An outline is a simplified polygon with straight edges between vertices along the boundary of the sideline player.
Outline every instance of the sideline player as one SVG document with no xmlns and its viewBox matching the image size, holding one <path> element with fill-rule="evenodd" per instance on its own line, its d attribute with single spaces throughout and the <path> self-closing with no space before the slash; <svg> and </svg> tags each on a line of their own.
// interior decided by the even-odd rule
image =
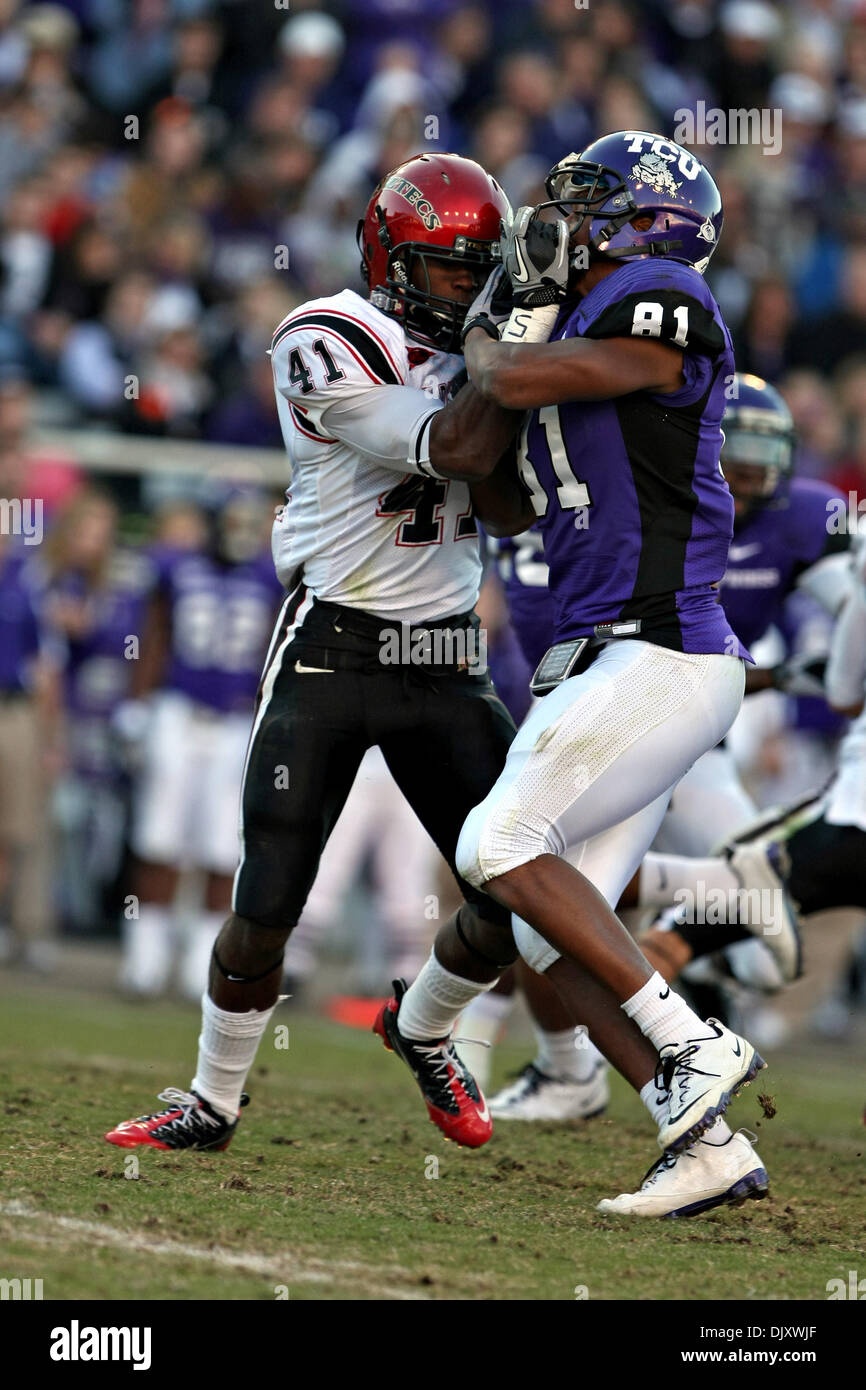
<svg viewBox="0 0 866 1390">
<path fill-rule="evenodd" d="M 249 729 L 248 717 L 276 607 L 283 594 L 266 551 L 262 549 L 263 504 L 260 497 L 234 493 L 212 511 L 210 545 L 195 551 L 157 547 L 153 552 L 156 580 L 139 659 L 134 665 L 130 701 L 116 712 L 117 729 L 139 735 L 141 767 L 135 786 L 131 845 L 136 861 L 133 888 L 139 902 L 138 917 L 125 920 L 121 982 L 127 993 L 144 998 L 160 994 L 167 984 L 173 962 L 176 912 L 173 906 L 182 870 L 194 868 L 205 873 L 204 899 L 189 933 L 180 967 L 180 988 L 190 998 L 199 998 L 205 983 L 212 945 L 230 903 L 232 876 L 237 860 L 236 796 Z"/>
<path fill-rule="evenodd" d="M 658 1125 L 663 1155 L 638 1192 L 601 1204 L 604 1210 L 678 1216 L 767 1191 L 767 1176 L 746 1136 L 732 1134 L 721 1117 L 731 1099 L 764 1065 L 752 1046 L 714 1021 L 703 1023 L 649 965 L 611 910 L 650 844 L 677 781 L 729 728 L 742 702 L 745 655 L 717 598 L 732 530 L 733 504 L 718 465 L 725 386 L 734 375 L 730 336 L 701 275 L 719 238 L 723 215 L 717 187 L 696 156 L 658 135 L 631 131 L 607 136 L 555 166 L 546 182 L 557 220 L 547 226 L 535 209 L 520 209 L 504 245 L 517 305 L 502 336 L 483 295 L 466 322 L 465 353 L 470 379 L 486 398 L 530 412 L 519 446 L 519 469 L 540 518 L 555 610 L 556 643 L 539 669 L 538 684 L 551 690 L 525 720 L 494 790 L 470 813 L 461 835 L 457 863 L 465 876 L 514 913 L 516 941 L 525 960 L 578 1005 L 592 1039 L 640 1093 Z M 450 1030 L 457 1012 L 434 1007 L 426 966 L 407 993 L 400 986 L 383 1011 L 382 1027 L 395 1049 L 425 1021 L 432 1038 Z"/>
<path fill-rule="evenodd" d="M 825 680 L 826 696 L 833 709 L 854 719 L 838 749 L 835 774 L 824 792 L 803 802 L 765 814 L 730 837 L 733 850 L 746 845 L 776 861 L 787 888 L 802 915 L 835 908 L 866 907 L 866 876 L 863 872 L 866 828 L 866 713 L 863 709 L 866 683 L 866 539 L 861 539 L 851 558 L 852 590 L 833 633 Z M 686 963 L 716 950 L 735 935 L 738 928 L 725 926 L 724 900 L 736 893 L 739 885 L 732 870 L 733 856 L 682 862 L 679 876 L 685 890 L 696 893 L 698 881 L 720 889 L 718 941 L 703 940 L 700 926 L 693 930 L 677 925 L 672 932 L 652 932 L 649 939 L 670 971 L 682 969 Z"/>
</svg>

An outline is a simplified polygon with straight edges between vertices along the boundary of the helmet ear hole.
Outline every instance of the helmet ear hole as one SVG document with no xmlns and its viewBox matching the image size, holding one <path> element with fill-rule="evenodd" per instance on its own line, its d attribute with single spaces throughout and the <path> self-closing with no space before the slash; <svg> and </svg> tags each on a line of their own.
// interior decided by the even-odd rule
<svg viewBox="0 0 866 1390">
<path fill-rule="evenodd" d="M 384 249 L 390 251 L 392 247 L 392 243 L 386 220 L 385 213 L 378 204 L 375 209 L 376 217 L 379 225 L 378 230 L 378 240 Z"/>
</svg>

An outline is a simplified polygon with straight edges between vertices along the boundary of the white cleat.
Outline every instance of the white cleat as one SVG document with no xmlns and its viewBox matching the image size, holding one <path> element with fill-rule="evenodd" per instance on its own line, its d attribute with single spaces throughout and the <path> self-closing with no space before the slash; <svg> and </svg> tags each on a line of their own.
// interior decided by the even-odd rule
<svg viewBox="0 0 866 1390">
<path fill-rule="evenodd" d="M 490 1115 L 497 1120 L 562 1121 L 588 1118 L 601 1114 L 606 1108 L 610 1097 L 606 1063 L 600 1062 L 588 1080 L 580 1082 L 558 1079 L 544 1074 L 532 1063 L 528 1064 L 514 1083 L 499 1092 L 488 1101 Z"/>
<path fill-rule="evenodd" d="M 659 1143 L 664 1150 L 674 1153 L 680 1152 L 702 1136 L 717 1118 L 723 1114 L 739 1090 L 750 1082 L 766 1064 L 751 1044 L 714 1019 L 707 1019 L 704 1033 L 695 1038 L 685 1039 L 679 1050 L 673 1043 L 660 1050 L 657 1075 L 662 1078 L 671 1097 L 668 1118 L 659 1131 Z"/>
<path fill-rule="evenodd" d="M 734 845 L 729 854 L 729 866 L 740 882 L 746 898 L 738 920 L 769 951 L 778 967 L 783 984 L 795 980 L 802 972 L 802 951 L 797 911 L 785 885 L 782 864 L 783 849 L 775 840 L 759 840 L 754 842 Z"/>
<path fill-rule="evenodd" d="M 722 1205 L 737 1205 L 749 1199 L 760 1199 L 767 1195 L 769 1183 L 767 1173 L 753 1147 L 754 1137 L 741 1130 L 717 1146 L 702 1139 L 680 1154 L 665 1154 L 650 1169 L 637 1192 L 602 1200 L 596 1210 L 609 1214 L 669 1219 L 693 1216 Z"/>
</svg>

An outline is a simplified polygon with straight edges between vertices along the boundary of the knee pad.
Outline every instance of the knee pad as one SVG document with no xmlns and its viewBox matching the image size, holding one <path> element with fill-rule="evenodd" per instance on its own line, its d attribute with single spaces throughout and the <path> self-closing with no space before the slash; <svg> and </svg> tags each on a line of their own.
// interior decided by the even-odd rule
<svg viewBox="0 0 866 1390">
<path fill-rule="evenodd" d="M 539 974 L 543 973 L 557 960 L 561 958 L 561 953 L 524 920 L 515 914 L 512 918 L 512 930 L 519 953 L 528 966 Z"/>
<path fill-rule="evenodd" d="M 545 853 L 558 851 L 551 848 L 542 829 L 529 824 L 529 807 L 518 813 L 504 805 L 489 806 L 486 801 L 472 810 L 464 823 L 458 842 L 455 859 L 457 869 L 462 878 L 475 887 L 481 887 L 487 882 Z"/>
</svg>

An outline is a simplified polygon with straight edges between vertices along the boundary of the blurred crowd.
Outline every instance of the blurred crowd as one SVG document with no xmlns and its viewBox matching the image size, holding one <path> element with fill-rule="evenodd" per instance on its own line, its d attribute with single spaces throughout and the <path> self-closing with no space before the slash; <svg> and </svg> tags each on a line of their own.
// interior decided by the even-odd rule
<svg viewBox="0 0 866 1390">
<path fill-rule="evenodd" d="M 281 449 L 267 350 L 274 326 L 303 299 L 361 285 L 354 229 L 367 199 L 383 173 L 421 149 L 450 149 L 474 157 L 500 180 L 514 205 L 541 200 L 548 168 L 608 129 L 654 129 L 675 136 L 686 111 L 756 109 L 778 122 L 772 143 L 693 144 L 717 177 L 725 202 L 725 230 L 708 276 L 734 333 L 739 370 L 756 372 L 782 387 L 799 428 L 798 469 L 866 498 L 866 0 L 476 0 L 65 0 L 46 5 L 0 0 L 0 498 L 43 498 L 48 543 L 35 563 L 0 536 L 8 604 L 34 604 L 34 650 L 66 653 L 37 692 L 46 729 L 75 724 L 73 681 L 89 622 L 126 623 L 146 584 L 134 551 L 118 546 L 116 498 L 93 493 L 73 451 L 34 438 L 33 425 Z M 107 785 L 99 737 L 130 673 L 116 661 L 91 668 L 88 695 L 106 705 L 63 746 L 42 735 L 42 763 L 68 775 L 53 808 L 72 865 L 105 853 L 79 902 L 66 873 L 62 915 L 73 926 L 105 920 L 121 856 L 110 799 L 80 795 L 80 783 Z M 204 514 L 179 504 L 147 522 L 150 539 L 193 547 L 205 545 Z M 111 796 L 124 796 L 123 776 L 112 761 Z M 24 746 L 10 723 L 6 747 Z M 33 573 L 18 584 L 18 563 Z"/>
<path fill-rule="evenodd" d="M 421 148 L 454 149 L 473 156 L 500 179 L 514 205 L 539 199 L 549 165 L 608 129 L 647 128 L 674 134 L 685 111 L 751 109 L 783 114 L 769 154 L 760 143 L 696 146 L 722 184 L 726 227 L 709 276 L 738 341 L 738 365 L 784 385 L 801 429 L 804 467 L 866 493 L 866 2 L 860 0 L 594 0 L 583 6 L 571 0 L 291 0 L 70 0 L 49 5 L 0 0 L 0 450 L 10 448 L 2 397 L 32 386 L 40 416 L 55 424 L 97 423 L 125 431 L 255 446 L 281 446 L 265 352 L 273 326 L 300 300 L 359 284 L 354 225 L 380 175 Z M 0 485 L 14 467 L 0 457 Z"/>
</svg>

